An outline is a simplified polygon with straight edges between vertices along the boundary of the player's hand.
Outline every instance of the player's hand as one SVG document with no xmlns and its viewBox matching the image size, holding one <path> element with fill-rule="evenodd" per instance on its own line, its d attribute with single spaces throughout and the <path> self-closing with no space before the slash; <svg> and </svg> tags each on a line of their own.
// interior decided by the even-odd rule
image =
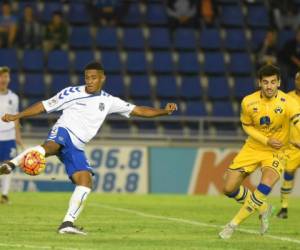
<svg viewBox="0 0 300 250">
<path fill-rule="evenodd" d="M 283 146 L 282 142 L 277 139 L 273 138 L 271 138 L 267 141 L 267 145 L 271 146 L 272 148 L 279 149 Z"/>
<path fill-rule="evenodd" d="M 19 119 L 18 115 L 5 114 L 2 118 L 1 117 L 2 121 L 7 122 L 15 121 L 15 120 Z"/>
<path fill-rule="evenodd" d="M 165 107 L 165 110 L 168 111 L 169 116 L 170 115 L 175 111 L 177 110 L 177 104 L 173 103 L 167 103 Z"/>
</svg>

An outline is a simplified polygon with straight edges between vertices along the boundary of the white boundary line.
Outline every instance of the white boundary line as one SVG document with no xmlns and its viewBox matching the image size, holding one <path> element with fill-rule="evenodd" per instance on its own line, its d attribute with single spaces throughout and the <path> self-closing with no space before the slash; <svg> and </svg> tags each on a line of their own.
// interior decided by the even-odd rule
<svg viewBox="0 0 300 250">
<path fill-rule="evenodd" d="M 118 208 L 111 206 L 107 205 L 103 205 L 92 203 L 94 204 L 89 204 L 89 206 L 94 206 L 116 211 L 124 212 L 142 217 L 157 219 L 161 220 L 170 221 L 178 223 L 187 224 L 204 227 L 209 227 L 213 228 L 222 229 L 223 227 L 224 226 L 214 224 L 210 224 L 202 222 L 190 220 L 179 218 L 162 216 L 158 215 L 150 214 L 131 209 L 122 208 Z M 267 234 L 263 236 L 263 237 L 281 241 L 290 242 L 300 245 L 300 240 L 295 239 L 287 237 L 283 237 Z M 242 232 L 250 234 L 259 235 L 260 235 L 257 231 L 244 229 L 238 229 L 236 230 Z"/>
<path fill-rule="evenodd" d="M 18 244 L 0 243 L 0 248 L 3 247 L 9 247 L 20 248 L 25 249 L 23 248 L 38 249 L 47 249 L 54 250 L 52 249 L 63 250 L 80 250 L 77 248 L 71 247 L 67 247 L 51 246 L 44 246 L 34 245 L 22 244 Z"/>
</svg>

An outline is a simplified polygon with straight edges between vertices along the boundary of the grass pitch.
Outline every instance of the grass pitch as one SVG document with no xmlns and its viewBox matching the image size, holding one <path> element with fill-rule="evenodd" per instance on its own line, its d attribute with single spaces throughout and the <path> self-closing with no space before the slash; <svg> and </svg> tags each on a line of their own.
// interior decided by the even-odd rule
<svg viewBox="0 0 300 250">
<path fill-rule="evenodd" d="M 89 236 L 67 235 L 58 235 L 56 231 L 66 211 L 70 193 L 13 193 L 10 197 L 13 204 L 0 206 L 0 249 L 25 249 L 74 250 L 81 249 L 88 250 L 100 249 L 111 250 L 122 249 L 126 250 L 161 249 L 227 249 L 234 250 L 247 249 L 251 250 L 262 249 L 266 250 L 273 249 L 291 250 L 300 249 L 300 216 L 300 199 L 291 198 L 289 220 L 282 220 L 272 217 L 270 230 L 265 237 L 256 234 L 259 228 L 258 215 L 254 215 L 239 228 L 243 231 L 237 231 L 230 240 L 225 241 L 218 238 L 218 233 L 223 225 L 229 221 L 239 208 L 238 204 L 227 198 L 219 196 L 186 196 L 164 195 L 109 195 L 91 194 L 88 199 L 85 208 L 77 222 L 78 225 L 84 226 Z M 272 203 L 279 207 L 279 199 L 272 198 Z"/>
</svg>

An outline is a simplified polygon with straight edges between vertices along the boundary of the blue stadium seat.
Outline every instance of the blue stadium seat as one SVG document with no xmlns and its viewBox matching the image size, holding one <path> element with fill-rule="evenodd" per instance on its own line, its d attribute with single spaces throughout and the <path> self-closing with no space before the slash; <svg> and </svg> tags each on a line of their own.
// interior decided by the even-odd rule
<svg viewBox="0 0 300 250">
<path fill-rule="evenodd" d="M 45 97 L 46 91 L 44 80 L 44 76 L 45 75 L 41 74 L 29 73 L 25 75 L 25 81 L 23 87 L 23 93 L 25 97 L 29 97 L 29 98 L 33 97 L 37 98 L 41 98 L 41 99 Z"/>
<path fill-rule="evenodd" d="M 76 72 L 83 72 L 84 67 L 89 63 L 95 59 L 94 54 L 92 51 L 88 50 L 81 51 L 80 49 L 80 51 L 76 51 L 75 56 L 73 68 Z"/>
<path fill-rule="evenodd" d="M 254 88 L 255 83 L 255 79 L 251 77 L 235 77 L 234 80 L 235 84 L 234 85 L 234 94 L 235 98 L 240 99 L 241 99 L 247 95 L 255 91 L 255 86 Z"/>
<path fill-rule="evenodd" d="M 185 113 L 183 113 L 187 116 L 198 116 L 200 117 L 207 116 L 207 113 L 204 102 L 202 101 L 188 101 L 187 103 L 186 101 L 186 106 Z"/>
<path fill-rule="evenodd" d="M 100 48 L 106 48 L 113 49 L 117 48 L 118 44 L 117 32 L 116 28 L 112 27 L 100 27 L 102 28 L 97 30 L 96 39 L 96 46 Z"/>
<path fill-rule="evenodd" d="M 193 100 L 202 98 L 202 94 L 203 94 L 202 88 L 200 84 L 200 80 L 198 76 L 183 76 L 182 79 L 181 85 L 179 91 L 181 99 L 182 98 L 188 100 Z"/>
<path fill-rule="evenodd" d="M 174 66 L 171 54 L 169 51 L 165 52 L 159 51 L 157 51 L 153 53 L 153 55 L 152 70 L 157 73 L 172 73 L 174 69 Z"/>
<path fill-rule="evenodd" d="M 166 76 L 157 76 L 156 91 L 156 96 L 160 98 L 167 99 L 177 99 L 178 97 L 178 90 L 175 77 L 170 75 Z"/>
<path fill-rule="evenodd" d="M 150 33 L 148 41 L 148 45 L 150 48 L 157 49 L 169 49 L 171 46 L 171 42 L 169 30 L 166 28 L 151 28 L 150 31 Z"/>
<path fill-rule="evenodd" d="M 266 29 L 252 29 L 251 44 L 251 48 L 256 51 L 263 42 L 266 35 L 267 31 Z"/>
<path fill-rule="evenodd" d="M 219 30 L 214 28 L 210 28 L 212 29 L 203 29 L 200 35 L 200 48 L 204 49 L 205 50 L 219 50 L 221 47 L 221 38 Z"/>
<path fill-rule="evenodd" d="M 206 52 L 204 62 L 203 69 L 206 74 L 211 75 L 225 74 L 226 69 L 225 68 L 225 63 L 223 53 L 219 52 Z"/>
<path fill-rule="evenodd" d="M 70 62 L 68 57 L 68 53 L 65 51 L 58 50 L 54 50 L 54 51 L 49 52 L 48 57 L 47 68 L 49 71 L 56 72 L 65 72 L 69 71 L 70 67 Z"/>
<path fill-rule="evenodd" d="M 212 100 L 216 100 L 227 99 L 227 101 L 230 97 L 230 91 L 228 82 L 226 77 L 221 76 L 219 77 L 209 77 L 208 82 L 207 96 Z"/>
<path fill-rule="evenodd" d="M 226 32 L 225 45 L 225 49 L 233 51 L 241 50 L 245 50 L 247 49 L 247 45 L 245 33 L 243 29 L 227 29 Z"/>
<path fill-rule="evenodd" d="M 122 98 L 126 96 L 125 84 L 122 75 L 118 74 L 110 74 L 106 76 L 106 81 L 104 86 L 104 90 L 108 93 L 114 96 L 116 96 Z"/>
<path fill-rule="evenodd" d="M 8 87 L 10 89 L 15 93 L 18 95 L 20 95 L 21 94 L 20 89 L 20 83 L 19 78 L 17 73 L 12 73 L 10 74 L 11 80 Z"/>
<path fill-rule="evenodd" d="M 122 22 L 128 25 L 139 25 L 143 20 L 141 13 L 139 9 L 139 3 L 137 2 L 131 2 L 128 9 L 127 13 L 123 19 L 122 17 Z"/>
<path fill-rule="evenodd" d="M 16 49 L 5 49 L 1 48 L 0 51 L 0 67 L 3 66 L 7 66 L 13 71 L 15 71 L 19 69 L 19 62 L 17 57 L 17 53 Z"/>
<path fill-rule="evenodd" d="M 90 32 L 89 27 L 85 26 L 81 27 L 72 27 L 71 36 L 70 34 L 69 44 L 71 48 L 76 49 L 87 49 L 91 48 L 92 44 L 92 38 Z"/>
<path fill-rule="evenodd" d="M 145 42 L 142 31 L 140 28 L 124 28 L 123 47 L 126 49 L 144 49 L 145 45 Z"/>
<path fill-rule="evenodd" d="M 245 74 L 249 75 L 252 73 L 253 67 L 252 63 L 248 54 L 246 53 L 238 52 L 240 53 L 231 53 L 230 58 L 229 69 L 230 73 L 236 75 L 241 74 Z"/>
<path fill-rule="evenodd" d="M 71 24 L 81 24 L 79 25 L 85 24 L 87 25 L 90 21 L 89 13 L 88 12 L 85 4 L 84 3 L 76 2 L 75 3 L 70 1 L 70 7 L 69 12 L 68 19 Z"/>
<path fill-rule="evenodd" d="M 151 96 L 151 88 L 148 75 L 135 75 L 131 76 L 131 82 L 129 88 L 129 95 L 134 99 L 138 99 L 138 98 L 142 99 Z"/>
<path fill-rule="evenodd" d="M 217 101 L 213 102 L 212 114 L 210 115 L 217 117 L 231 117 L 235 116 L 234 111 L 232 105 L 230 101 Z"/>
<path fill-rule="evenodd" d="M 44 67 L 44 58 L 43 51 L 41 50 L 24 50 L 22 65 L 23 70 L 28 71 L 43 71 Z"/>
<path fill-rule="evenodd" d="M 145 73 L 147 69 L 146 64 L 146 60 L 144 51 L 142 52 L 138 52 L 132 51 L 127 53 L 127 71 L 133 73 Z"/>
<path fill-rule="evenodd" d="M 178 67 L 177 70 L 182 73 L 194 74 L 198 74 L 200 69 L 198 60 L 197 55 L 195 52 L 181 52 L 179 55 L 178 63 Z"/>
<path fill-rule="evenodd" d="M 241 9 L 239 5 L 238 4 L 236 5 L 223 5 L 221 6 L 221 10 L 220 21 L 222 25 L 230 27 L 243 27 L 244 21 L 244 17 Z"/>
<path fill-rule="evenodd" d="M 151 25 L 166 25 L 168 21 L 166 13 L 166 9 L 164 5 L 159 3 L 150 3 L 147 5 L 146 18 L 146 22 Z"/>
<path fill-rule="evenodd" d="M 263 4 L 261 5 L 249 5 L 248 8 L 248 12 L 246 20 L 247 20 L 247 24 L 251 27 L 260 28 L 267 28 L 270 26 L 269 15 L 267 10 L 265 6 Z"/>
<path fill-rule="evenodd" d="M 62 12 L 63 8 L 63 6 L 62 2 L 58 1 L 45 1 L 44 3 L 44 7 L 42 12 L 40 16 L 40 20 L 47 23 L 51 20 L 53 13 L 53 12 L 58 11 Z"/>
<path fill-rule="evenodd" d="M 176 49 L 184 49 L 195 50 L 196 46 L 197 48 L 197 43 L 194 29 L 189 29 L 179 28 L 175 30 L 174 39 L 174 45 Z"/>
<path fill-rule="evenodd" d="M 71 84 L 71 83 L 69 74 L 52 74 L 51 77 L 50 91 L 50 95 L 52 96 L 56 94 L 62 90 L 63 89 L 73 84 Z"/>
<path fill-rule="evenodd" d="M 104 67 L 104 70 L 111 73 L 116 73 L 121 71 L 122 67 L 120 59 L 119 53 L 115 51 L 103 51 L 101 54 L 101 60 Z"/>
</svg>

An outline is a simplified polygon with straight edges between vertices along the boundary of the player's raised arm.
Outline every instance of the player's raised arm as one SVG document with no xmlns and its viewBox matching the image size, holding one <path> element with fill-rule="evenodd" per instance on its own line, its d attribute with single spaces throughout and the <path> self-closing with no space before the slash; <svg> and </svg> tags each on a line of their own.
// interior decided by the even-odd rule
<svg viewBox="0 0 300 250">
<path fill-rule="evenodd" d="M 164 109 L 159 109 L 151 107 L 141 106 L 135 106 L 131 113 L 132 116 L 136 116 L 148 118 L 155 117 L 159 116 L 170 115 L 175 111 L 177 110 L 177 105 L 174 103 L 167 103 Z"/>
<path fill-rule="evenodd" d="M 1 118 L 4 122 L 8 122 L 17 120 L 22 118 L 29 117 L 40 114 L 41 113 L 45 111 L 44 104 L 43 106 L 42 102 L 38 102 L 27 108 L 21 112 L 14 115 L 10 114 L 6 114 Z"/>
</svg>

